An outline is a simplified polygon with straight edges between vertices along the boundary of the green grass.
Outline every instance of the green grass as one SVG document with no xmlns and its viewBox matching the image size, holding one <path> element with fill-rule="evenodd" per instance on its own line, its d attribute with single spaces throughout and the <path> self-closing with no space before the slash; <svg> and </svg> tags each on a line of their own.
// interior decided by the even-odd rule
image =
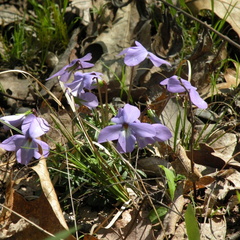
<svg viewBox="0 0 240 240">
<path fill-rule="evenodd" d="M 54 0 L 49 0 L 43 1 L 43 4 L 39 3 L 35 0 L 28 0 L 28 4 L 32 7 L 32 13 L 26 12 L 25 13 L 22 21 L 16 22 L 13 26 L 13 32 L 8 29 L 0 31 L 0 38 L 3 44 L 3 48 L 5 49 L 5 54 L 0 55 L 0 60 L 3 64 L 12 68 L 18 65 L 25 65 L 30 72 L 37 74 L 43 72 L 46 67 L 45 64 L 46 57 L 49 51 L 57 54 L 61 54 L 66 49 L 73 26 L 78 19 L 79 18 L 74 19 L 67 25 L 64 17 L 68 3 L 68 0 L 59 1 L 58 5 Z M 24 17 L 28 15 L 28 20 Z M 9 30 L 11 35 L 9 38 Z M 38 68 L 35 67 L 37 64 Z"/>
</svg>

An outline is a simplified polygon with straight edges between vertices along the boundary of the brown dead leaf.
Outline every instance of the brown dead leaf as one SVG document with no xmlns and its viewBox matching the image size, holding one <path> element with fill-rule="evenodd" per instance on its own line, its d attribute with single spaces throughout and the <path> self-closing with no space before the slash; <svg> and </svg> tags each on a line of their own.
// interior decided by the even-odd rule
<svg viewBox="0 0 240 240">
<path fill-rule="evenodd" d="M 127 209 L 129 210 L 125 210 L 122 214 L 122 218 L 118 220 L 115 222 L 115 226 L 119 229 L 121 229 L 127 226 L 132 219 L 131 214 L 132 209 Z"/>
<path fill-rule="evenodd" d="M 37 165 L 32 167 L 33 170 L 38 174 L 42 188 L 43 192 L 47 199 L 52 209 L 59 221 L 63 227 L 63 228 L 68 229 L 68 227 L 64 218 L 58 199 L 53 185 L 51 181 L 49 173 L 47 167 L 45 158 L 40 158 L 40 159 Z"/>
<path fill-rule="evenodd" d="M 202 177 L 196 182 L 195 183 L 196 190 L 200 189 L 205 188 L 214 181 L 216 180 L 213 177 L 209 176 L 204 176 Z M 192 190 L 193 190 L 193 185 L 191 181 L 187 180 L 184 183 L 184 193 L 186 193 Z"/>
<path fill-rule="evenodd" d="M 193 150 L 193 158 L 194 162 L 198 164 L 215 168 L 219 169 L 226 168 L 233 168 L 239 171 L 240 171 L 240 165 L 237 161 L 231 160 L 230 162 L 228 157 L 227 160 L 222 154 L 217 152 L 207 144 L 201 143 L 199 144 L 200 148 L 199 150 Z M 186 152 L 188 157 L 191 158 L 191 154 L 190 151 L 188 151 Z"/>
<path fill-rule="evenodd" d="M 177 172 L 175 173 L 181 174 L 187 177 L 190 181 L 194 182 L 198 181 L 201 176 L 202 176 L 200 172 L 194 167 L 194 172 L 192 172 L 191 165 L 191 161 L 187 155 L 185 150 L 179 143 L 178 148 L 177 153 L 176 153 L 174 161 L 171 162 L 171 164 L 175 170 Z"/>
<path fill-rule="evenodd" d="M 216 212 L 216 208 L 220 202 L 224 201 L 227 202 L 230 195 L 229 194 L 230 190 L 233 194 L 234 191 L 239 189 L 239 184 L 240 174 L 237 170 L 233 169 L 229 169 L 225 170 L 222 170 L 210 175 L 216 180 L 213 182 L 206 188 L 203 208 L 204 208 L 202 212 L 204 216 L 208 216 L 214 212 L 214 215 L 217 215 L 222 216 L 226 214 L 226 209 L 224 208 L 219 208 Z"/>
<path fill-rule="evenodd" d="M 185 0 L 186 4 L 195 16 L 196 15 L 203 9 L 213 10 L 215 14 L 219 16 L 222 19 L 226 19 L 226 20 L 232 27 L 237 33 L 240 37 L 240 1 L 238 0 L 230 0 L 232 1 L 226 0 L 215 0 L 211 1 L 207 0 Z"/>
<path fill-rule="evenodd" d="M 183 195 L 183 183 L 178 183 L 175 193 L 174 200 L 165 217 L 163 223 L 164 228 L 161 232 L 157 239 L 160 240 L 166 239 L 166 236 L 172 236 L 175 234 L 176 226 L 180 218 L 182 213 L 183 207 L 185 203 Z"/>
<path fill-rule="evenodd" d="M 25 240 L 40 239 L 44 239 L 50 236 L 43 231 L 44 230 L 49 233 L 54 234 L 64 229 L 57 218 L 44 194 L 41 195 L 40 198 L 30 201 L 25 200 L 24 198 L 13 189 L 13 182 L 11 182 L 7 189 L 6 200 L 4 204 L 3 209 L 0 216 L 0 223 L 1 227 L 0 232 L 0 238 L 5 239 L 10 237 L 13 240 Z M 70 237 L 66 239 L 72 240 L 76 238 L 70 236 Z M 10 211 L 6 210 L 4 207 L 5 205 Z M 36 224 L 39 228 L 33 225 Z M 15 211 L 18 215 L 14 214 Z M 19 216 L 21 214 L 22 218 Z"/>
<path fill-rule="evenodd" d="M 226 238 L 227 225 L 226 220 L 224 216 L 214 216 L 211 218 L 209 218 L 209 222 L 203 223 L 200 224 L 201 232 L 201 239 L 204 240 L 210 239 L 213 240 L 225 240 Z"/>
<path fill-rule="evenodd" d="M 212 47 L 213 43 L 212 44 L 212 39 L 208 30 L 204 29 L 199 35 L 198 42 L 192 54 L 189 58 L 189 60 L 191 63 L 192 71 L 192 75 L 191 82 L 193 86 L 197 87 L 198 91 L 201 95 L 205 95 L 209 92 L 210 86 L 210 77 L 212 70 L 212 65 L 215 55 L 212 51 Z M 188 72 L 188 68 L 184 71 Z"/>
<path fill-rule="evenodd" d="M 235 70 L 230 68 L 226 69 L 225 73 L 224 74 L 224 78 L 226 82 L 225 83 L 221 83 L 217 84 L 217 88 L 220 89 L 227 89 L 231 88 L 235 87 L 234 88 L 238 86 L 240 82 L 240 77 L 238 73 L 239 71 L 239 67 L 238 65 L 238 69 Z"/>
<path fill-rule="evenodd" d="M 159 56 L 163 58 L 173 57 L 174 56 L 180 52 L 183 46 L 182 31 L 181 29 L 173 18 L 168 9 L 166 9 L 166 10 L 163 17 L 164 18 L 163 22 L 159 24 L 158 30 L 156 36 L 155 34 L 154 40 L 152 44 L 152 48 L 154 52 L 155 53 Z"/>
<path fill-rule="evenodd" d="M 160 177 L 162 176 L 162 172 L 160 168 L 159 169 L 159 165 L 164 165 L 162 166 L 168 167 L 169 163 L 164 158 L 156 157 L 148 157 L 146 158 L 142 158 L 138 160 L 138 168 L 142 170 L 149 176 L 156 176 Z"/>
<path fill-rule="evenodd" d="M 229 159 L 233 156 L 236 146 L 238 143 L 237 137 L 235 133 L 227 132 L 221 129 L 220 129 L 211 134 L 212 135 L 208 138 L 207 142 L 216 152 L 221 153 L 227 160 L 227 158 Z"/>
<path fill-rule="evenodd" d="M 18 75 L 18 73 L 13 73 L 9 72 L 0 75 L 0 83 L 2 87 L 6 92 L 8 94 L 14 97 L 16 97 L 22 99 L 26 99 L 32 101 L 34 101 L 33 100 L 32 96 L 29 96 L 29 92 L 28 90 L 31 83 L 31 80 L 29 79 L 20 79 Z M 18 100 L 16 100 L 12 98 L 7 98 L 7 102 L 9 106 L 15 106 L 17 101 Z"/>
<path fill-rule="evenodd" d="M 98 238 L 102 239 L 106 239 L 113 240 L 118 239 L 137 240 L 135 239 L 142 240 L 154 240 L 155 238 L 153 235 L 152 229 L 152 225 L 148 217 L 148 213 L 141 211 L 140 212 L 136 209 L 133 209 L 130 214 L 131 216 L 131 220 L 124 228 L 118 229 L 100 229 L 97 233 Z M 128 214 L 127 213 L 128 217 L 126 217 L 130 219 Z"/>
</svg>

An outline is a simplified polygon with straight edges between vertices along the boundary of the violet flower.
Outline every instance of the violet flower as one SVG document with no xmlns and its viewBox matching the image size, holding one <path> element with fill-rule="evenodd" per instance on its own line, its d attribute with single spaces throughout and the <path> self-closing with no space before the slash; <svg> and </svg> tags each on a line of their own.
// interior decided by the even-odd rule
<svg viewBox="0 0 240 240">
<path fill-rule="evenodd" d="M 94 64 L 87 62 L 89 61 L 93 58 L 92 57 L 91 53 L 89 53 L 83 57 L 82 58 L 73 60 L 71 63 L 65 66 L 59 71 L 50 77 L 46 79 L 46 81 L 58 76 L 60 76 L 60 78 L 59 80 L 63 82 L 67 82 L 69 79 L 72 73 L 77 70 L 82 69 L 89 68 L 94 66 Z"/>
<path fill-rule="evenodd" d="M 117 124 L 108 126 L 101 130 L 98 138 L 98 142 L 101 143 L 114 140 L 118 140 L 117 146 L 117 150 L 121 153 L 132 152 L 135 146 L 136 140 L 140 148 L 144 148 L 147 144 L 154 142 L 153 140 L 160 139 L 160 136 L 157 136 L 157 132 L 155 126 L 148 123 L 141 123 L 138 119 L 140 115 L 140 111 L 137 107 L 127 104 L 124 107 L 119 109 L 117 116 L 111 119 L 112 123 L 113 122 Z M 170 130 L 167 134 L 164 131 L 161 138 L 165 140 L 172 136 L 171 135 Z"/>
<path fill-rule="evenodd" d="M 84 88 L 90 90 L 96 88 L 97 81 L 101 80 L 101 77 L 99 77 L 103 74 L 98 72 L 94 72 L 86 73 L 77 72 L 74 74 L 74 78 L 73 82 L 64 84 L 66 88 L 70 88 L 73 94 L 77 95 L 77 92 L 81 92 Z"/>
<path fill-rule="evenodd" d="M 136 66 L 147 58 L 149 58 L 152 63 L 157 67 L 161 66 L 163 64 L 171 65 L 170 63 L 158 57 L 152 53 L 147 51 L 146 48 L 144 48 L 142 44 L 141 44 L 137 41 L 135 41 L 136 46 L 130 47 L 120 52 L 119 55 L 124 55 L 125 53 L 124 63 L 128 66 Z"/>
<path fill-rule="evenodd" d="M 89 108 L 90 109 L 96 108 L 97 107 L 99 103 L 97 98 L 94 94 L 90 92 L 85 92 L 83 89 L 80 93 L 79 91 L 76 97 L 78 98 L 74 100 L 77 101 L 75 102 L 83 105 Z"/>
<path fill-rule="evenodd" d="M 23 121 L 26 117 L 26 114 L 19 114 L 15 115 L 12 115 L 4 116 L 0 118 L 2 120 L 8 124 L 13 125 L 11 126 L 17 127 L 21 126 L 21 125 Z M 6 130 L 6 131 L 12 129 L 6 125 L 3 123 L 2 122 L 3 126 L 3 129 Z"/>
<path fill-rule="evenodd" d="M 8 151 L 16 151 L 17 161 L 22 164 L 26 165 L 30 162 L 33 157 L 38 159 L 42 156 L 47 157 L 49 153 L 49 148 L 48 144 L 36 138 L 38 138 L 44 134 L 49 130 L 49 126 L 47 121 L 32 114 L 27 115 L 23 122 L 21 127 L 23 135 L 18 134 L 14 135 L 3 141 L 0 145 L 0 147 Z"/>
<path fill-rule="evenodd" d="M 166 85 L 169 92 L 176 93 L 183 93 L 187 91 L 189 92 L 190 99 L 193 104 L 202 109 L 206 109 L 208 106 L 208 104 L 202 99 L 197 91 L 197 88 L 192 86 L 190 82 L 179 77 L 175 75 L 171 77 L 166 79 L 161 82 L 160 81 L 160 85 Z"/>
<path fill-rule="evenodd" d="M 101 79 L 100 75 L 102 75 L 102 74 L 97 72 L 85 73 L 76 72 L 74 75 L 74 79 L 73 82 L 64 84 L 66 88 L 70 89 L 69 93 L 78 98 L 80 100 L 75 102 L 80 102 L 81 104 L 86 106 L 91 109 L 97 107 L 98 105 L 98 100 L 96 96 L 92 93 L 90 92 L 86 92 L 85 89 L 90 90 L 96 88 L 97 81 Z"/>
</svg>

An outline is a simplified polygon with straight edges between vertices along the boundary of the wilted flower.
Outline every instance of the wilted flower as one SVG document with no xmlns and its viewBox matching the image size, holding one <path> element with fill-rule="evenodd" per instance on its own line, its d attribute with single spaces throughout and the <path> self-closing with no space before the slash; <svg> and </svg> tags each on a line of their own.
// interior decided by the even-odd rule
<svg viewBox="0 0 240 240">
<path fill-rule="evenodd" d="M 0 119 L 9 124 L 15 127 L 17 127 L 21 126 L 21 125 L 23 121 L 26 117 L 26 114 L 19 114 L 15 115 L 10 115 L 1 117 Z M 3 126 L 3 129 L 6 130 L 10 130 L 11 128 L 6 125 L 3 123 L 2 122 Z"/>
<path fill-rule="evenodd" d="M 89 68 L 94 66 L 94 64 L 87 62 L 89 61 L 93 58 L 92 57 L 91 53 L 89 53 L 83 57 L 82 58 L 73 60 L 71 63 L 65 66 L 59 71 L 50 77 L 45 80 L 49 80 L 55 77 L 60 76 L 60 78 L 59 80 L 63 82 L 67 82 L 69 79 L 72 73 L 77 70 L 82 69 Z"/>
<path fill-rule="evenodd" d="M 111 119 L 112 123 L 113 122 L 117 124 L 108 126 L 101 130 L 99 135 L 98 142 L 101 143 L 114 140 L 118 140 L 117 146 L 117 150 L 121 153 L 132 152 L 135 146 L 136 140 L 140 148 L 144 148 L 147 144 L 152 143 L 161 139 L 165 140 L 169 139 L 171 136 L 170 130 L 167 134 L 165 130 L 161 133 L 162 136 L 158 135 L 157 127 L 148 123 L 143 123 L 138 120 L 140 113 L 139 109 L 137 107 L 127 104 L 123 108 L 119 109 L 117 116 Z"/>
<path fill-rule="evenodd" d="M 26 165 L 30 162 L 33 157 L 38 159 L 42 156 L 47 157 L 49 153 L 49 148 L 48 144 L 36 138 L 38 138 L 44 134 L 49 130 L 49 126 L 47 121 L 32 114 L 27 115 L 23 122 L 21 127 L 23 135 L 18 134 L 14 135 L 3 141 L 0 145 L 0 147 L 8 151 L 16 151 L 17 161 L 22 164 Z"/>
<path fill-rule="evenodd" d="M 192 86 L 190 82 L 179 77 L 175 75 L 171 77 L 166 79 L 159 83 L 162 85 L 166 85 L 169 92 L 176 93 L 182 93 L 188 91 L 189 91 L 189 94 L 191 102 L 198 107 L 202 109 L 206 109 L 208 106 L 208 104 L 202 99 L 197 91 L 197 88 Z"/>
<path fill-rule="evenodd" d="M 137 41 L 135 41 L 136 46 L 130 47 L 121 51 L 119 55 L 124 55 L 125 53 L 124 63 L 128 66 L 136 66 L 147 58 L 149 58 L 152 63 L 157 67 L 161 66 L 163 64 L 171 65 L 170 63 L 158 57 L 152 53 L 147 51 L 143 46 L 142 44 L 141 44 Z"/>
</svg>

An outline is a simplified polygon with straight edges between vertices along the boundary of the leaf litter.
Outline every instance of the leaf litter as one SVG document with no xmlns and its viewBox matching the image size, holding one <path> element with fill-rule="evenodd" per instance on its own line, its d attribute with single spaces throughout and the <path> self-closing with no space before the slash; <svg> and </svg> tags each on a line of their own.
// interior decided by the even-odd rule
<svg viewBox="0 0 240 240">
<path fill-rule="evenodd" d="M 199 144 L 199 149 L 189 151 L 179 144 L 177 153 L 173 152 L 174 142 L 167 146 L 160 144 L 153 149 L 148 149 L 153 156 L 139 159 L 138 164 L 141 170 L 149 177 L 148 188 L 145 198 L 152 194 L 157 199 L 157 203 L 167 208 L 167 214 L 154 226 L 149 219 L 149 205 L 144 201 L 136 201 L 134 205 L 124 210 L 119 218 L 110 229 L 104 229 L 104 224 L 94 233 L 94 224 L 101 225 L 103 221 L 96 213 L 89 222 L 91 226 L 83 239 L 187 239 L 187 235 L 184 214 L 189 214 L 188 206 L 192 197 L 193 183 L 198 192 L 196 202 L 195 212 L 191 212 L 197 220 L 200 231 L 201 239 L 236 239 L 239 233 L 237 229 L 239 221 L 239 200 L 236 193 L 240 190 L 239 173 L 240 167 L 238 154 L 239 150 L 238 135 L 238 120 L 229 125 L 229 119 L 236 117 L 228 105 L 226 110 L 216 105 L 215 110 L 218 117 L 213 119 L 207 116 L 204 121 L 209 120 L 216 123 L 208 125 L 217 130 L 209 135 L 203 125 L 197 126 L 196 138 L 206 142 Z M 149 31 L 150 21 L 141 22 L 145 17 L 144 12 L 138 12 L 133 2 L 121 8 L 115 8 L 115 12 L 107 10 L 111 13 L 102 23 L 90 20 L 89 10 L 92 6 L 89 1 L 72 1 L 72 7 L 80 9 L 82 20 L 87 29 L 85 33 L 77 30 L 73 33 L 68 47 L 52 73 L 56 72 L 73 59 L 77 58 L 83 53 L 98 52 L 94 71 L 101 72 L 106 76 L 105 81 L 109 83 L 108 93 L 115 91 L 109 99 L 111 101 L 114 96 L 118 96 L 121 88 L 115 77 L 121 75 L 121 61 L 115 57 L 124 48 L 129 47 L 136 38 L 150 47 L 151 32 Z M 31 178 L 36 182 L 36 174 L 32 176 L 25 175 L 19 180 L 14 179 L 9 167 L 18 171 L 13 165 L 14 156 L 9 165 L 1 163 L 1 180 L 7 188 L 0 194 L 5 195 L 0 217 L 1 229 L 1 239 L 9 237 L 13 239 L 31 239 L 32 233 L 35 239 L 44 239 L 48 233 L 52 234 L 68 228 L 53 187 L 49 193 L 49 188 L 52 184 L 46 167 L 41 168 L 37 165 L 31 168 L 38 174 L 42 187 L 38 187 L 43 193 L 38 196 L 34 196 L 33 192 L 37 190 L 29 184 Z M 184 113 L 182 106 L 177 106 L 173 100 L 168 101 L 166 107 L 163 102 L 167 100 L 162 89 L 156 81 L 172 75 L 173 70 L 165 69 L 155 71 L 153 66 L 148 72 L 149 63 L 142 63 L 141 70 L 132 72 L 127 68 L 127 76 L 134 74 L 134 87 L 132 91 L 135 101 L 150 100 L 150 104 L 158 110 L 157 114 L 163 117 L 162 121 L 174 132 L 178 119 L 177 111 Z M 217 52 L 213 52 L 212 39 L 210 32 L 205 29 L 199 35 L 198 44 L 193 52 L 188 58 L 191 62 L 193 71 L 193 85 L 200 89 L 200 94 L 208 98 L 214 94 L 209 94 L 210 90 L 211 75 L 220 67 L 219 63 L 226 58 L 227 50 L 223 43 Z M 152 49 L 159 56 L 169 57 L 177 61 L 179 53 L 182 49 L 182 34 L 181 29 L 174 20 L 170 18 L 166 9 L 164 18 L 153 38 Z M 233 67 L 228 67 L 223 71 L 221 81 L 216 84 L 216 91 L 213 96 L 221 96 L 225 102 L 231 101 L 232 88 L 238 94 L 239 76 L 239 64 L 234 62 Z M 239 36 L 239 1 L 232 1 L 230 5 L 227 1 L 214 0 L 214 13 L 231 25 Z M 10 95 L 22 98 L 29 102 L 29 107 L 33 98 L 28 98 L 29 87 L 27 81 L 21 79 L 17 76 L 10 74 L 12 80 L 9 86 L 5 83 L 6 76 L 2 76 L 0 82 L 5 90 L 9 89 Z M 158 165 L 163 165 L 186 177 L 177 183 L 173 198 L 167 197 L 166 181 Z M 212 5 L 207 1 L 191 1 L 185 1 L 189 8 L 196 14 L 203 9 L 212 10 Z M 45 84 L 50 89 L 58 96 L 62 95 L 56 81 L 52 80 Z M 17 100 L 7 98 L 6 110 L 22 107 Z M 178 139 L 191 130 L 190 123 L 186 119 L 186 126 L 177 133 Z M 236 97 L 234 112 L 239 110 L 239 101 Z M 63 114 L 59 114 L 59 119 L 68 122 Z M 29 220 L 15 216 L 14 211 Z M 169 155 L 169 161 L 164 160 L 163 155 Z M 32 223 L 37 224 L 41 229 L 36 230 Z M 104 5 L 105 1 L 98 1 L 98 6 Z M 194 169 L 191 169 L 191 161 L 194 161 Z M 30 188 L 31 195 L 27 193 L 26 188 Z M 8 207 L 13 212 L 5 210 L 4 206 Z M 226 10 L 231 9 L 228 17 Z M 159 108 L 164 105 L 163 113 Z M 111 1 L 118 5 L 120 1 Z M 51 135 L 59 141 L 58 136 Z M 162 35 L 165 31 L 170 35 Z M 24 83 L 23 88 L 17 86 Z M 219 117 L 223 111 L 225 116 Z M 28 195 L 35 197 L 30 200 Z M 160 178 L 159 182 L 154 178 Z M 64 125 L 71 129 L 66 123 Z M 86 213 L 86 217 L 91 214 Z"/>
</svg>

